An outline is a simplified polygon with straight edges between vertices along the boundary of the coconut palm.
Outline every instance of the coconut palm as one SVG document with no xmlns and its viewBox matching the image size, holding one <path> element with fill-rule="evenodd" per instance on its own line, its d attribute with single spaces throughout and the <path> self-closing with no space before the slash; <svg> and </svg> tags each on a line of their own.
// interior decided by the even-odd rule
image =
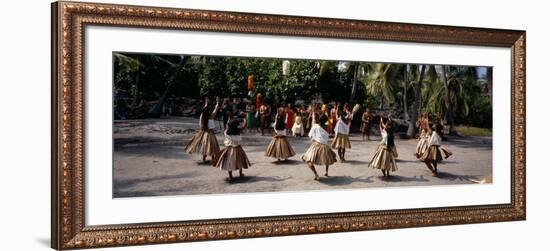
<svg viewBox="0 0 550 251">
<path fill-rule="evenodd" d="M 425 105 L 428 112 L 438 114 L 444 111 L 446 123 L 449 125 L 449 134 L 456 134 L 454 120 L 457 115 L 468 116 L 470 109 L 470 105 L 480 92 L 480 88 L 477 84 L 477 72 L 475 67 L 457 66 L 436 66 L 441 70 L 437 73 L 438 77 L 425 82 L 428 84 L 424 90 L 423 95 L 426 99 Z"/>
<path fill-rule="evenodd" d="M 379 109 L 383 111 L 384 105 L 384 101 L 388 101 L 388 103 L 393 103 L 396 99 L 396 93 L 398 86 L 398 82 L 400 81 L 398 76 L 399 72 L 399 65 L 395 64 L 377 63 L 372 66 L 372 71 L 361 79 L 364 85 L 367 92 L 372 95 L 376 96 L 380 98 L 380 105 Z"/>
<path fill-rule="evenodd" d="M 152 116 L 156 117 L 160 116 L 165 103 L 172 88 L 176 83 L 177 78 L 186 64 L 190 57 L 186 56 L 180 56 L 180 60 L 170 77 L 166 85 L 165 89 L 163 93 L 160 97 L 158 102 L 153 106 L 149 109 L 149 115 Z"/>
<path fill-rule="evenodd" d="M 407 132 L 407 137 L 414 137 L 416 133 L 416 128 L 415 123 L 419 116 L 421 108 L 421 91 L 423 84 L 426 67 L 425 65 L 409 65 L 409 70 L 414 80 L 410 82 L 413 86 L 414 92 L 414 97 L 412 105 L 412 113 L 410 117 L 409 124 Z M 415 77 L 418 76 L 418 79 Z"/>
</svg>

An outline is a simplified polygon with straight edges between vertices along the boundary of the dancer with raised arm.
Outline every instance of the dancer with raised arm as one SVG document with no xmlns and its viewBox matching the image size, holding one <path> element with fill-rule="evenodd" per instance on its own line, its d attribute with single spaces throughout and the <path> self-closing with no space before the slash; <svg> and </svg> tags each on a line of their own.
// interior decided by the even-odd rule
<svg viewBox="0 0 550 251">
<path fill-rule="evenodd" d="M 224 134 L 225 137 L 224 142 L 225 148 L 218 153 L 214 158 L 212 163 L 214 167 L 216 167 L 223 171 L 227 171 L 229 176 L 227 181 L 232 181 L 233 177 L 232 172 L 238 170 L 240 177 L 244 176 L 243 169 L 247 169 L 251 164 L 245 152 L 240 144 L 241 140 L 240 132 L 245 128 L 245 121 L 237 117 L 233 116 L 232 112 L 228 112 L 228 120 Z"/>
<path fill-rule="evenodd" d="M 286 125 L 287 119 L 287 115 L 283 107 L 279 107 L 275 116 L 274 133 L 273 137 L 268 147 L 265 152 L 265 156 L 270 157 L 276 158 L 278 163 L 280 163 L 282 159 L 286 160 L 296 154 L 288 141 L 287 136 Z"/>
<path fill-rule="evenodd" d="M 301 158 L 306 162 L 308 166 L 314 174 L 314 180 L 319 180 L 319 176 L 315 169 L 315 165 L 324 165 L 326 168 L 325 176 L 329 176 L 328 175 L 329 166 L 336 162 L 336 154 L 332 150 L 328 144 L 329 134 L 325 128 L 328 118 L 325 114 L 320 113 L 314 105 L 311 112 L 312 114 L 312 120 L 313 124 L 308 135 L 311 140 L 311 145 Z"/>
<path fill-rule="evenodd" d="M 429 131 L 428 147 L 421 157 L 420 160 L 424 162 L 428 168 L 432 173 L 433 177 L 438 175 L 437 165 L 439 161 L 440 162 L 444 159 L 446 159 L 452 155 L 452 152 L 446 149 L 445 147 L 441 146 L 442 139 L 438 133 L 440 129 L 441 123 L 433 123 L 433 124 Z"/>
<path fill-rule="evenodd" d="M 345 154 L 346 148 L 351 148 L 351 144 L 350 141 L 349 136 L 351 121 L 353 118 L 353 113 L 350 111 L 348 103 L 344 105 L 344 110 L 337 110 L 336 120 L 337 120 L 334 131 L 335 131 L 335 136 L 331 145 L 333 148 L 337 149 L 340 162 L 345 162 Z"/>
<path fill-rule="evenodd" d="M 395 145 L 391 122 L 388 120 L 385 124 L 381 116 L 379 124 L 379 128 L 381 133 L 382 139 L 379 146 L 374 155 L 369 162 L 369 167 L 381 170 L 384 177 L 389 177 L 391 172 L 397 171 L 397 167 L 392 149 Z"/>
<path fill-rule="evenodd" d="M 205 164 L 207 156 L 215 157 L 213 156 L 217 154 L 220 149 L 218 142 L 214 133 L 215 125 L 214 118 L 215 118 L 220 107 L 220 100 L 218 96 L 216 99 L 216 104 L 213 110 L 209 107 L 209 99 L 205 97 L 205 104 L 201 112 L 199 119 L 199 130 L 193 137 L 190 142 L 186 145 L 185 150 L 188 154 L 200 154 L 203 156 L 202 160 Z"/>
<path fill-rule="evenodd" d="M 417 127 L 418 127 L 420 132 L 419 137 L 419 139 L 416 146 L 414 155 L 418 158 L 420 158 L 428 147 L 428 143 L 427 142 L 430 136 L 428 133 L 429 129 L 429 124 L 428 115 L 425 111 L 421 116 L 416 123 Z"/>
</svg>

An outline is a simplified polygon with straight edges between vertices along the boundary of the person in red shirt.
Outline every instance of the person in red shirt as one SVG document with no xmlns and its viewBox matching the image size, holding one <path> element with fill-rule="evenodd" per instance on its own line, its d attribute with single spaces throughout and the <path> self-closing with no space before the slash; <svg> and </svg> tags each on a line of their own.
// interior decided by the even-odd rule
<svg viewBox="0 0 550 251">
<path fill-rule="evenodd" d="M 291 104 L 289 102 L 286 109 L 286 129 L 288 134 L 291 134 L 292 132 L 292 128 L 294 124 L 295 115 Z"/>
</svg>

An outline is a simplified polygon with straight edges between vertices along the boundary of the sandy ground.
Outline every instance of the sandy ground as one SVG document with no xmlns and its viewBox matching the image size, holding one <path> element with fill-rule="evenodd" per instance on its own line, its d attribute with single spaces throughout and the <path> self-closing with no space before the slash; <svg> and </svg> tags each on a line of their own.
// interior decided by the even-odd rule
<svg viewBox="0 0 550 251">
<path fill-rule="evenodd" d="M 443 143 L 454 154 L 438 166 L 440 173 L 439 177 L 432 177 L 425 165 L 417 160 L 413 155 L 416 140 L 396 140 L 399 155 L 397 164 L 399 170 L 393 173 L 393 177 L 387 179 L 381 178 L 381 172 L 367 166 L 379 143 L 379 137 L 375 136 L 369 141 L 362 141 L 360 134 L 351 134 L 352 148 L 347 150 L 346 155 L 347 162 L 332 165 L 329 172 L 330 177 L 322 177 L 320 181 L 314 181 L 312 173 L 301 159 L 302 155 L 309 146 L 308 138 L 288 138 L 297 155 L 280 164 L 276 164 L 275 160 L 264 156 L 264 152 L 272 137 L 252 133 L 244 133 L 242 144 L 252 164 L 251 168 L 244 170 L 246 176 L 230 182 L 226 181 L 227 172 L 217 169 L 208 164 L 200 164 L 202 156 L 185 154 L 184 147 L 191 138 L 197 125 L 196 118 L 175 118 L 121 121 L 116 121 L 114 127 L 114 168 L 113 177 L 114 197 L 127 197 L 196 194 L 259 192 L 290 191 L 405 186 L 422 186 L 460 184 L 475 184 L 484 179 L 490 181 L 492 173 L 492 138 L 465 137 L 461 138 L 453 138 Z M 222 148 L 223 135 L 220 131 L 217 135 Z M 324 173 L 324 167 L 318 166 L 319 175 Z M 233 174 L 238 178 L 238 173 Z"/>
</svg>

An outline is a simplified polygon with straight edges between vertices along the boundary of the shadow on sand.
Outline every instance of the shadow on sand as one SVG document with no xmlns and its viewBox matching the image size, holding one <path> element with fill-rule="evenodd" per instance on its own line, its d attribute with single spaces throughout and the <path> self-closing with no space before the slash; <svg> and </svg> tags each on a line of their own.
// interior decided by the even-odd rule
<svg viewBox="0 0 550 251">
<path fill-rule="evenodd" d="M 388 177 L 381 176 L 377 177 L 381 180 L 388 182 L 429 182 L 429 180 L 427 179 L 422 175 L 410 177 L 408 177 L 397 175 L 393 175 L 392 173 L 392 175 Z"/>
<path fill-rule="evenodd" d="M 368 161 L 364 161 L 353 159 L 346 159 L 344 163 L 347 163 L 355 166 L 356 165 L 368 165 L 369 162 Z"/>
<path fill-rule="evenodd" d="M 349 184 L 357 182 L 366 183 L 372 183 L 372 176 L 368 177 L 361 177 L 341 176 L 328 176 L 330 177 L 321 176 L 319 182 L 326 185 L 335 186 L 349 185 Z"/>
<path fill-rule="evenodd" d="M 164 180 L 177 179 L 184 178 L 196 175 L 196 174 L 192 172 L 187 172 L 189 173 L 184 173 L 173 175 L 168 175 L 151 177 L 143 178 L 132 179 L 122 180 L 114 180 L 113 185 L 114 183 L 114 189 L 115 191 L 119 189 L 129 188 L 134 186 L 138 183 L 144 183 L 157 181 Z"/>
<path fill-rule="evenodd" d="M 437 179 L 438 178 L 453 181 L 459 180 L 460 181 L 469 181 L 473 183 L 475 182 L 472 180 L 478 180 L 479 178 L 479 176 L 473 175 L 459 175 L 446 172 L 438 171 Z"/>
<path fill-rule="evenodd" d="M 265 181 L 268 182 L 279 182 L 284 181 L 290 179 L 290 177 L 286 177 L 282 178 L 277 176 L 270 176 L 266 177 L 260 176 L 247 176 L 239 177 L 238 172 L 234 172 L 234 176 L 232 180 L 227 180 L 226 178 L 226 183 L 232 184 L 245 183 L 252 183 Z"/>
<path fill-rule="evenodd" d="M 268 163 L 278 166 L 283 167 L 288 166 L 305 165 L 306 165 L 305 162 L 300 159 L 293 159 L 281 160 L 278 164 L 277 160 L 273 159 L 270 159 L 270 161 Z"/>
</svg>

